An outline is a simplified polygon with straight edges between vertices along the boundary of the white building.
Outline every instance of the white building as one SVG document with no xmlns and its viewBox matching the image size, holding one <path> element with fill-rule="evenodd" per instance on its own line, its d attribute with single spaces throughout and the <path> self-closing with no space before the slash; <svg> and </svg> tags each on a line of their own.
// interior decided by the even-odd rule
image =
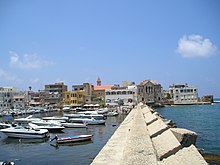
<svg viewBox="0 0 220 165">
<path fill-rule="evenodd" d="M 185 84 L 174 84 L 169 86 L 169 91 L 170 95 L 173 100 L 174 104 L 194 104 L 198 102 L 198 92 L 197 88 L 192 86 L 193 85 Z"/>
<path fill-rule="evenodd" d="M 106 105 L 113 106 L 117 106 L 120 100 L 121 101 L 122 101 L 124 106 L 128 106 L 135 105 L 137 102 L 137 87 L 135 86 L 130 86 L 126 87 L 114 87 L 110 90 L 106 90 L 105 93 L 105 99 Z"/>
</svg>

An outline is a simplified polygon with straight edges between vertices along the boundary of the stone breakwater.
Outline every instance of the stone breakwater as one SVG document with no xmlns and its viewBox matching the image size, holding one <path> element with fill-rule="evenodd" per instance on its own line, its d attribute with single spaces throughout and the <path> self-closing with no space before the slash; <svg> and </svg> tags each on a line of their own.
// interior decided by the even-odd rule
<svg viewBox="0 0 220 165">
<path fill-rule="evenodd" d="M 202 165 L 207 163 L 198 151 L 196 147 L 194 146 L 196 138 L 196 134 L 194 132 L 184 129 L 171 128 L 163 122 L 163 120 L 147 106 L 139 105 L 131 111 L 99 153 L 95 158 L 92 163 L 94 165 L 104 164 L 125 165 L 141 165 L 145 164 L 154 165 L 171 165 L 175 164 L 184 165 Z"/>
</svg>

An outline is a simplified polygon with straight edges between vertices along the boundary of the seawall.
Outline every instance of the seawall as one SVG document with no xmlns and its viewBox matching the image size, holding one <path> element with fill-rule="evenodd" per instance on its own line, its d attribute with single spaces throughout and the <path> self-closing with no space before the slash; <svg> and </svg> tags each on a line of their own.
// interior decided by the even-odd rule
<svg viewBox="0 0 220 165">
<path fill-rule="evenodd" d="M 193 132 L 189 132 L 193 135 L 188 137 L 188 131 L 184 129 L 185 130 L 172 130 L 169 126 L 165 124 L 161 118 L 154 113 L 153 113 L 151 108 L 147 106 L 139 105 L 131 111 L 99 153 L 95 158 L 92 163 L 94 165 L 106 164 L 123 165 L 136 165 L 144 164 L 155 165 L 170 165 L 168 164 L 192 165 L 190 164 L 199 165 L 207 164 L 207 163 L 198 151 L 194 145 L 194 140 L 187 142 L 187 145 L 181 144 L 185 136 L 185 139 L 193 139 L 195 135 Z"/>
</svg>

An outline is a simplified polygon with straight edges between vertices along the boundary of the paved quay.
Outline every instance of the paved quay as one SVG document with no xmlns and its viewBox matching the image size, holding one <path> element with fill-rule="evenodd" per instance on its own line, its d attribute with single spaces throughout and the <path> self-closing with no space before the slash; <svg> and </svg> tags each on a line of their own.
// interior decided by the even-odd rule
<svg viewBox="0 0 220 165">
<path fill-rule="evenodd" d="M 207 163 L 198 151 L 194 145 L 195 139 L 193 132 L 185 129 L 173 130 L 167 125 L 154 113 L 150 107 L 138 104 L 138 106 L 131 111 L 115 132 L 106 144 L 95 158 L 91 164 L 94 165 L 99 165 L 104 164 L 108 165 L 112 164 L 117 165 L 141 165 L 145 164 L 150 165 L 172 165 L 176 164 L 183 165 L 207 165 Z M 187 146 L 183 145 L 182 141 L 186 141 L 186 139 L 183 140 L 184 137 L 187 137 Z M 191 144 L 189 144 L 191 135 L 193 135 Z M 189 136 L 185 136 L 189 132 Z"/>
</svg>

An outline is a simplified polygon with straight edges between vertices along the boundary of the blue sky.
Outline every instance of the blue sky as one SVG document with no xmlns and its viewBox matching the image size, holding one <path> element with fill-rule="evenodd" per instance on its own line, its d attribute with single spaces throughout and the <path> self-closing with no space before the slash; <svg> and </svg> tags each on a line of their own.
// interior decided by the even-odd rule
<svg viewBox="0 0 220 165">
<path fill-rule="evenodd" d="M 217 0 L 182 0 L 178 1 L 170 0 L 163 1 L 155 0 L 140 0 L 136 1 L 126 0 L 68 0 L 62 1 L 50 0 L 24 1 L 0 0 L 0 86 L 14 86 L 22 90 L 28 90 L 28 86 L 32 86 L 34 91 L 44 89 L 44 85 L 57 82 L 64 81 L 68 85 L 68 89 L 71 90 L 71 85 L 86 82 L 93 83 L 95 86 L 97 77 L 100 76 L 103 85 L 118 84 L 125 80 L 129 81 L 133 81 L 137 84 L 146 79 L 150 79 L 154 80 L 162 85 L 164 89 L 168 89 L 169 85 L 175 83 L 189 83 L 199 88 L 199 95 L 212 94 L 216 97 L 220 97 L 220 78 L 219 74 L 220 66 L 220 9 L 220 2 Z"/>
</svg>

